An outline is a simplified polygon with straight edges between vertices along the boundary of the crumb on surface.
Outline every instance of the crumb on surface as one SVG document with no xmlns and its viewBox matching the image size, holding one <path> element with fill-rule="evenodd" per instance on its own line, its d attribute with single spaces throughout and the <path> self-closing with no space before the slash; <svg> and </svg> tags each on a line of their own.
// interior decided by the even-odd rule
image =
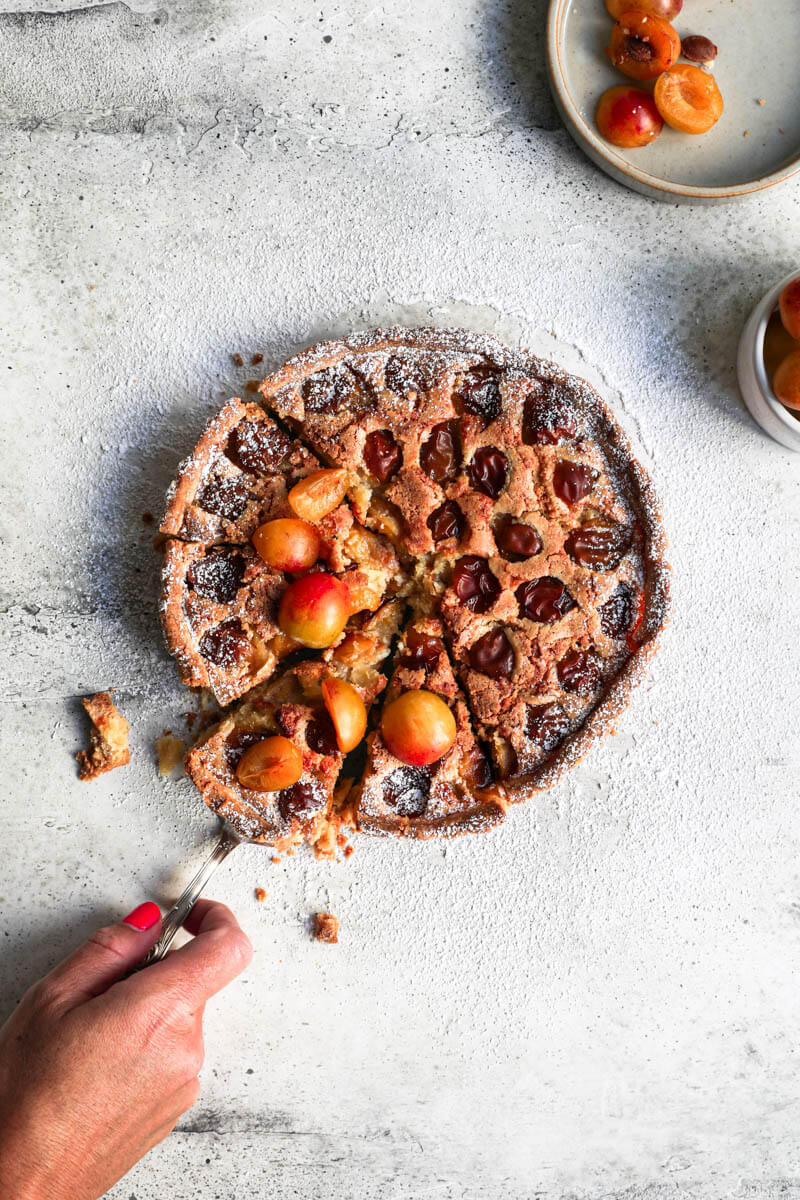
<svg viewBox="0 0 800 1200">
<path fill-rule="evenodd" d="M 254 890 L 255 899 L 260 903 L 264 903 L 266 901 L 268 894 L 266 890 L 260 887 L 256 887 Z"/>
<path fill-rule="evenodd" d="M 232 356 L 232 360 L 236 366 L 240 367 L 244 365 L 244 359 L 240 353 L 234 353 Z"/>
<path fill-rule="evenodd" d="M 148 526 L 153 524 L 155 520 L 154 514 L 149 510 L 145 510 L 141 515 L 142 523 Z"/>
<path fill-rule="evenodd" d="M 79 765 L 80 780 L 89 781 L 106 772 L 129 763 L 130 753 L 128 744 L 129 724 L 116 708 L 108 691 L 82 698 L 82 704 L 92 723 L 89 733 L 89 748 L 75 754 Z"/>
<path fill-rule="evenodd" d="M 315 913 L 313 920 L 314 922 L 313 933 L 315 940 L 330 944 L 337 944 L 338 940 L 339 922 L 337 917 L 330 913 Z"/>
<path fill-rule="evenodd" d="M 186 751 L 186 743 L 180 738 L 172 734 L 171 730 L 165 730 L 162 736 L 156 740 L 156 748 L 159 770 L 162 777 L 167 778 L 181 761 Z"/>
<path fill-rule="evenodd" d="M 263 362 L 264 357 L 262 353 L 257 353 L 252 356 L 251 361 L 251 365 L 258 365 Z"/>
<path fill-rule="evenodd" d="M 257 393 L 259 389 L 260 385 L 260 381 L 253 379 L 248 379 L 245 386 L 248 393 Z"/>
</svg>

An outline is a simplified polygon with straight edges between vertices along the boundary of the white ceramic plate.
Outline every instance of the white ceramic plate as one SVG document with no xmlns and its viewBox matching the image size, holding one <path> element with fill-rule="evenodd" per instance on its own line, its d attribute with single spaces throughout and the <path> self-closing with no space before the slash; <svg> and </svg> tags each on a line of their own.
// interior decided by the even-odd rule
<svg viewBox="0 0 800 1200">
<path fill-rule="evenodd" d="M 725 103 L 724 115 L 712 130 L 701 136 L 684 135 L 667 127 L 651 146 L 629 150 L 614 147 L 599 136 L 593 118 L 599 96 L 608 88 L 627 79 L 612 68 L 604 52 L 613 23 L 602 0 L 551 0 L 548 19 L 548 52 L 551 83 L 556 103 L 570 132 L 584 151 L 610 176 L 644 194 L 672 201 L 707 201 L 736 199 L 781 182 L 800 170 L 800 101 L 798 97 L 798 65 L 800 61 L 800 0 L 684 0 L 683 10 L 674 22 L 679 35 L 699 34 L 709 37 L 720 49 L 713 69 Z"/>
</svg>

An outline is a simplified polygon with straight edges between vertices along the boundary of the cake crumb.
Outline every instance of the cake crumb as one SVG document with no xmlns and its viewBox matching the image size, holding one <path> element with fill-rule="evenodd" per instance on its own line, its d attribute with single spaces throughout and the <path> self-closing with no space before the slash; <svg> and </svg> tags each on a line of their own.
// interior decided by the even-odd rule
<svg viewBox="0 0 800 1200">
<path fill-rule="evenodd" d="M 759 98 L 758 101 L 759 106 L 764 106 L 766 102 L 764 98 Z"/>
<path fill-rule="evenodd" d="M 80 780 L 89 781 L 106 772 L 129 763 L 130 755 L 128 743 L 129 723 L 118 711 L 111 700 L 109 691 L 82 698 L 82 704 L 92 723 L 89 734 L 89 749 L 78 752 L 76 756 L 79 766 Z"/>
<path fill-rule="evenodd" d="M 338 944 L 339 921 L 332 913 L 316 913 L 313 918 L 314 922 L 314 926 L 313 935 L 315 940 L 329 944 Z"/>
<path fill-rule="evenodd" d="M 141 520 L 147 527 L 153 524 L 155 520 L 154 514 L 151 511 L 147 510 L 141 514 Z"/>
<path fill-rule="evenodd" d="M 744 137 L 749 137 L 750 135 L 750 130 L 748 129 L 749 130 L 745 130 L 743 134 Z"/>
<path fill-rule="evenodd" d="M 244 365 L 244 359 L 240 353 L 234 353 L 232 356 L 232 360 L 236 366 L 240 367 Z"/>
<path fill-rule="evenodd" d="M 252 356 L 251 361 L 251 365 L 255 366 L 263 362 L 264 357 L 262 353 L 257 353 Z"/>
<path fill-rule="evenodd" d="M 254 894 L 256 899 L 259 903 L 263 903 L 266 901 L 268 894 L 265 889 L 258 887 L 254 889 Z"/>
<path fill-rule="evenodd" d="M 172 734 L 171 730 L 165 730 L 162 736 L 156 740 L 156 748 L 159 770 L 162 777 L 167 778 L 181 761 L 186 751 L 186 743 L 180 738 Z"/>
<path fill-rule="evenodd" d="M 247 392 L 255 394 L 259 391 L 260 385 L 260 381 L 253 379 L 248 379 L 245 386 Z"/>
</svg>

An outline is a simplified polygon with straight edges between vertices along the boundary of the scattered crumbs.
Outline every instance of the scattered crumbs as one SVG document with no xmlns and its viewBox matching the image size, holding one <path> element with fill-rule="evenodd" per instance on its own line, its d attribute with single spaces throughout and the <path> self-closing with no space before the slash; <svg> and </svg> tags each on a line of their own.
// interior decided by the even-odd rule
<svg viewBox="0 0 800 1200">
<path fill-rule="evenodd" d="M 141 519 L 144 525 L 149 526 L 153 524 L 155 519 L 153 513 L 147 510 L 141 514 Z"/>
<path fill-rule="evenodd" d="M 128 743 L 129 727 L 127 720 L 121 715 L 112 702 L 109 692 L 102 692 L 82 699 L 82 704 L 92 723 L 89 732 L 90 745 L 88 750 L 78 752 L 76 756 L 79 766 L 80 780 L 89 781 L 106 772 L 129 763 L 130 755 Z"/>
<path fill-rule="evenodd" d="M 156 740 L 156 749 L 159 772 L 163 778 L 167 778 L 180 763 L 186 750 L 186 744 L 183 740 L 172 734 L 171 730 L 165 730 L 162 736 Z"/>
<path fill-rule="evenodd" d="M 245 386 L 245 390 L 249 393 L 257 393 L 260 385 L 259 381 L 252 379 L 248 379 Z"/>
<path fill-rule="evenodd" d="M 764 106 L 766 102 L 764 98 L 759 98 L 758 101 L 759 106 Z"/>
<path fill-rule="evenodd" d="M 348 844 L 344 849 L 344 857 L 348 860 L 354 852 L 354 848 L 352 844 Z"/>
<path fill-rule="evenodd" d="M 241 354 L 235 352 L 232 356 L 232 360 L 236 366 L 240 367 L 244 366 L 244 360 Z"/>
<path fill-rule="evenodd" d="M 749 137 L 750 133 L 750 132 L 749 128 L 748 130 L 745 130 L 743 134 L 744 137 Z"/>
<path fill-rule="evenodd" d="M 782 136 L 785 132 L 785 130 L 784 129 L 779 127 L 778 131 Z"/>
<path fill-rule="evenodd" d="M 263 903 L 266 901 L 268 894 L 265 889 L 258 887 L 254 889 L 254 894 L 256 899 L 259 903 Z"/>
<path fill-rule="evenodd" d="M 275 864 L 280 864 L 281 860 L 279 856 L 272 856 L 271 858 L 271 862 Z"/>
<path fill-rule="evenodd" d="M 251 361 L 251 365 L 255 366 L 261 364 L 264 358 L 263 354 L 259 353 L 252 356 Z"/>
<path fill-rule="evenodd" d="M 315 940 L 329 944 L 338 944 L 339 921 L 332 913 L 315 913 L 313 920 L 313 935 Z"/>
</svg>

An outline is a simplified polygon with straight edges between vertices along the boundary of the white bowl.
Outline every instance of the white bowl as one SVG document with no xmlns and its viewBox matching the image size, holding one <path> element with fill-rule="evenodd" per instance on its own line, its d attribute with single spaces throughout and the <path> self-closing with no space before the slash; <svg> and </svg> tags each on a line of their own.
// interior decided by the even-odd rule
<svg viewBox="0 0 800 1200">
<path fill-rule="evenodd" d="M 774 394 L 768 378 L 764 362 L 764 340 L 767 324 L 778 303 L 779 296 L 785 285 L 800 275 L 800 271 L 795 270 L 785 277 L 770 290 L 754 309 L 744 328 L 740 339 L 737 362 L 738 380 L 743 399 L 752 416 L 765 432 L 788 449 L 800 452 L 800 421 L 787 410 Z"/>
<path fill-rule="evenodd" d="M 594 162 L 617 181 L 648 196 L 670 202 L 709 203 L 743 198 L 785 181 L 800 170 L 800 105 L 797 100 L 797 65 L 800 60 L 800 0 L 687 0 L 675 23 L 680 36 L 694 33 L 709 36 L 721 49 L 713 71 L 724 96 L 725 110 L 718 124 L 706 135 L 691 136 L 666 128 L 651 146 L 629 150 L 617 148 L 600 137 L 595 124 L 595 108 L 602 93 L 613 84 L 632 83 L 612 68 L 604 52 L 613 23 L 602 0 L 551 0 L 548 15 L 547 49 L 551 87 L 557 107 L 572 137 Z"/>
</svg>

